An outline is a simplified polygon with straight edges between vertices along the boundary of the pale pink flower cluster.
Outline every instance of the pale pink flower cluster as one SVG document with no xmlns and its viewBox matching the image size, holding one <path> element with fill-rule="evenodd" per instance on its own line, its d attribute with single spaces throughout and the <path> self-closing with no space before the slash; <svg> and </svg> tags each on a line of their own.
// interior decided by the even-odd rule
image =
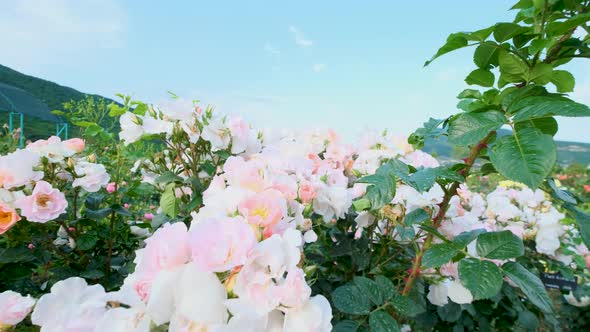
<svg viewBox="0 0 590 332">
<path fill-rule="evenodd" d="M 56 188 L 57 184 L 42 180 L 48 176 L 58 181 L 69 182 L 74 187 L 79 187 L 89 192 L 96 192 L 107 184 L 109 177 L 103 165 L 89 162 L 79 154 L 84 150 L 85 144 L 83 140 L 78 138 L 62 141 L 59 137 L 53 136 L 46 140 L 39 140 L 29 144 L 24 148 L 0 157 L 0 234 L 4 233 L 23 217 L 32 222 L 44 223 L 55 219 L 67 211 L 68 204 L 65 195 Z M 44 174 L 43 167 L 44 163 L 51 165 L 50 169 L 53 174 Z"/>
</svg>

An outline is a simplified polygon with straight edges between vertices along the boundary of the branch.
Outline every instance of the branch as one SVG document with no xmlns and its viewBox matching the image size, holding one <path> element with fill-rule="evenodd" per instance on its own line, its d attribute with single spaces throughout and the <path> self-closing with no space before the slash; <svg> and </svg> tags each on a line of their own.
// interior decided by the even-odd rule
<svg viewBox="0 0 590 332">
<path fill-rule="evenodd" d="M 402 292 L 402 295 L 407 295 L 411 290 L 416 278 L 420 274 L 420 270 L 422 258 L 425 252 L 430 246 L 434 237 L 432 233 L 429 233 L 421 249 L 417 254 L 411 269 L 405 286 Z M 487 143 L 496 132 L 492 131 L 476 145 L 471 148 L 470 155 L 465 161 L 466 166 L 458 172 L 460 174 L 466 178 L 468 175 L 475 161 L 481 152 L 487 145 Z M 433 227 L 438 228 L 438 227 L 444 218 L 448 208 L 450 200 L 456 193 L 461 183 L 458 182 L 454 182 L 448 191 L 446 191 L 443 201 L 439 204 L 439 210 L 437 214 L 433 219 Z"/>
</svg>

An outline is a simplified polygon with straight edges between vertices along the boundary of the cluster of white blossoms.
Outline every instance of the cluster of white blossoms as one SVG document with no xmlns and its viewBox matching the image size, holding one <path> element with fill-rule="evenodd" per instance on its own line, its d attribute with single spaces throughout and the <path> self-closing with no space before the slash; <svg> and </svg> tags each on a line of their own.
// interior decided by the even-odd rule
<svg viewBox="0 0 590 332">
<path fill-rule="evenodd" d="M 104 166 L 91 161 L 80 155 L 85 146 L 84 141 L 78 138 L 63 141 L 58 137 L 54 136 L 46 140 L 39 140 L 29 144 L 24 148 L 0 157 L 0 234 L 5 233 L 23 217 L 32 222 L 44 223 L 56 219 L 66 211 L 68 203 L 63 192 L 54 187 L 59 183 L 70 183 L 73 188 L 78 187 L 87 192 L 96 192 L 108 183 L 109 177 Z M 51 174 L 45 174 L 43 170 L 48 164 Z"/>
<path fill-rule="evenodd" d="M 590 260 L 590 253 L 585 245 L 579 241 L 575 245 L 572 237 L 575 233 L 572 226 L 562 222 L 565 216 L 554 207 L 546 194 L 540 190 L 532 190 L 521 184 L 510 181 L 502 181 L 497 188 L 486 196 L 471 191 L 463 184 L 450 202 L 450 206 L 445 218 L 438 229 L 440 233 L 451 240 L 461 233 L 481 229 L 487 231 L 499 231 L 508 230 L 523 240 L 534 240 L 537 253 L 567 264 L 571 264 L 573 254 L 585 256 L 586 261 Z M 427 297 L 433 304 L 441 306 L 447 304 L 449 298 L 456 303 L 470 303 L 474 298 L 467 289 L 461 285 L 458 272 L 458 263 L 449 262 L 441 267 L 440 272 L 443 278 L 441 282 L 430 286 L 430 292 Z M 474 241 L 467 245 L 467 250 L 470 255 L 478 257 L 476 250 L 476 242 Z M 502 265 L 504 261 L 490 260 L 498 265 Z"/>
</svg>

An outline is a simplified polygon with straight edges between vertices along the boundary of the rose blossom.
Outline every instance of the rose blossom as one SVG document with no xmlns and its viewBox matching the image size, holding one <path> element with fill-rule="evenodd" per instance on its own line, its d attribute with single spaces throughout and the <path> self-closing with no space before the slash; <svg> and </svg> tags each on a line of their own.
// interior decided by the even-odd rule
<svg viewBox="0 0 590 332">
<path fill-rule="evenodd" d="M 14 209 L 4 203 L 0 201 L 0 235 L 3 234 L 11 228 L 15 223 L 21 219 Z"/>
<path fill-rule="evenodd" d="M 257 242 L 253 229 L 240 217 L 226 218 L 212 218 L 201 221 L 192 225 L 189 233 L 191 249 L 193 260 L 201 270 L 209 272 L 223 272 L 228 271 L 235 267 L 245 263 L 247 255 L 250 250 Z"/>
<path fill-rule="evenodd" d="M 76 153 L 81 153 L 85 148 L 85 142 L 83 139 L 79 138 L 73 138 L 62 142 L 68 148 L 72 150 Z"/>
<path fill-rule="evenodd" d="M 15 202 L 15 206 L 21 210 L 21 214 L 30 221 L 43 223 L 55 219 L 60 215 L 66 211 L 68 204 L 64 194 L 57 189 L 52 188 L 50 184 L 44 181 L 38 181 L 31 195 L 19 199 Z"/>
<path fill-rule="evenodd" d="M 11 326 L 20 323 L 31 311 L 35 303 L 35 300 L 29 296 L 24 297 L 18 293 L 9 290 L 2 293 L 0 293 L 0 329 L 3 325 L 7 325 Z"/>
</svg>

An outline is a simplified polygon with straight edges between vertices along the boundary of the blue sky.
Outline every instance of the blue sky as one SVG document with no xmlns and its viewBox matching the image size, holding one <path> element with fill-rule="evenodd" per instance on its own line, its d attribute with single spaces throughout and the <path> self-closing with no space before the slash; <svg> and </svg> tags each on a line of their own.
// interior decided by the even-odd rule
<svg viewBox="0 0 590 332">
<path fill-rule="evenodd" d="M 258 127 L 293 128 L 333 128 L 350 139 L 367 128 L 386 129 L 407 135 L 430 117 L 442 118 L 455 112 L 456 96 L 465 86 L 463 79 L 473 68 L 470 49 L 447 55 L 426 68 L 421 67 L 443 42 L 449 33 L 462 30 L 475 30 L 512 17 L 508 9 L 513 1 L 498 0 L 410 1 L 274 1 L 214 1 L 64 0 L 17 0 L 0 2 L 0 63 L 32 75 L 39 76 L 82 91 L 112 97 L 118 91 L 152 103 L 163 100 L 169 90 L 189 99 L 196 98 L 214 105 L 223 112 L 241 115 Z M 560 119 L 559 139 L 590 142 L 590 119 Z M 578 79 L 574 99 L 590 104 L 590 61 L 570 65 Z"/>
</svg>

